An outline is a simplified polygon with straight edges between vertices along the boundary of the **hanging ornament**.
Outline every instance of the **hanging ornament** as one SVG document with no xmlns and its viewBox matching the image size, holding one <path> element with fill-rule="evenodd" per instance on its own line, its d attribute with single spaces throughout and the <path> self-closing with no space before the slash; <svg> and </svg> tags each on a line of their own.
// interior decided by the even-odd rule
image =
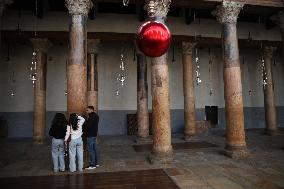
<svg viewBox="0 0 284 189">
<path fill-rule="evenodd" d="M 10 44 L 8 42 L 8 46 L 7 55 L 6 61 L 10 61 Z"/>
<path fill-rule="evenodd" d="M 252 40 L 251 33 L 249 31 L 248 38 L 248 42 L 251 42 Z"/>
<path fill-rule="evenodd" d="M 10 94 L 12 98 L 15 96 L 15 71 L 12 71 L 12 75 L 11 80 L 12 84 L 11 82 L 12 87 L 11 90 L 11 94 Z"/>
<path fill-rule="evenodd" d="M 115 80 L 116 89 L 115 90 L 115 96 L 119 97 L 118 96 L 120 95 L 119 88 L 124 86 L 126 81 L 125 71 L 126 69 L 124 61 L 124 57 L 123 50 L 124 52 L 123 48 L 122 51 L 120 55 L 120 59 L 119 72 L 118 71 L 117 76 Z"/>
<path fill-rule="evenodd" d="M 124 71 L 125 71 L 124 62 L 124 57 L 123 53 L 121 53 L 120 66 L 119 65 L 120 71 L 120 73 L 118 75 L 117 80 L 121 82 L 121 86 L 123 86 L 126 79 Z"/>
<path fill-rule="evenodd" d="M 136 50 L 134 45 L 133 56 L 133 62 L 137 61 L 136 60 Z"/>
<path fill-rule="evenodd" d="M 137 33 L 136 39 L 139 50 L 143 52 L 146 56 L 153 57 L 159 57 L 167 52 L 169 48 L 171 39 L 171 35 L 169 30 L 166 25 L 161 22 L 157 21 L 147 21 L 140 26 Z"/>
<path fill-rule="evenodd" d="M 12 99 L 15 95 L 15 74 L 14 67 L 12 62 L 10 62 L 10 47 L 9 47 L 10 45 L 8 44 L 8 48 L 7 61 L 9 62 L 12 72 L 11 71 L 10 83 L 11 81 L 10 85 L 11 84 L 10 96 Z"/>
<path fill-rule="evenodd" d="M 30 77 L 29 77 L 32 82 L 34 88 L 35 80 L 36 82 L 37 67 L 37 57 L 35 49 L 34 52 L 32 54 L 32 60 L 30 68 Z"/>
<path fill-rule="evenodd" d="M 175 62 L 175 48 L 173 44 L 172 49 L 172 62 Z"/>
<path fill-rule="evenodd" d="M 211 50 L 210 47 L 208 53 L 209 59 L 208 57 L 209 61 L 209 83 L 210 87 L 209 94 L 211 97 L 213 93 L 212 80 L 212 71 L 213 61 L 211 55 Z"/>
<path fill-rule="evenodd" d="M 266 89 L 267 81 L 267 75 L 265 67 L 265 61 L 262 55 L 261 60 L 262 74 L 262 81 L 263 89 L 265 90 Z"/>
<path fill-rule="evenodd" d="M 276 65 L 276 61 L 274 57 L 273 64 L 275 67 Z"/>
<path fill-rule="evenodd" d="M 201 84 L 202 80 L 200 78 L 200 70 L 199 72 L 200 68 L 199 61 L 198 52 L 198 48 L 195 48 L 195 57 L 196 71 L 196 81 L 197 85 Z"/>
<path fill-rule="evenodd" d="M 32 82 L 33 86 L 34 87 L 36 79 L 37 69 L 37 56 L 35 48 L 32 54 L 32 60 L 30 68 L 30 73 L 29 78 Z M 35 2 L 35 14 L 34 29 L 34 37 L 36 37 L 37 33 L 36 34 L 37 22 L 37 0 Z"/>
<path fill-rule="evenodd" d="M 115 95 L 118 96 L 120 95 L 119 90 L 115 90 Z"/>
<path fill-rule="evenodd" d="M 65 69 L 65 78 L 64 83 L 66 87 L 67 85 L 67 69 L 68 65 L 68 61 L 66 58 Z M 64 95 L 67 96 L 68 94 L 67 88 L 64 92 Z M 69 44 L 67 45 L 69 46 Z M 69 48 L 70 47 L 68 47 L 68 48 Z"/>
<path fill-rule="evenodd" d="M 249 96 L 253 95 L 252 94 L 252 90 L 249 90 Z"/>
<path fill-rule="evenodd" d="M 123 0 L 123 6 L 128 6 L 129 4 L 129 0 Z"/>
</svg>

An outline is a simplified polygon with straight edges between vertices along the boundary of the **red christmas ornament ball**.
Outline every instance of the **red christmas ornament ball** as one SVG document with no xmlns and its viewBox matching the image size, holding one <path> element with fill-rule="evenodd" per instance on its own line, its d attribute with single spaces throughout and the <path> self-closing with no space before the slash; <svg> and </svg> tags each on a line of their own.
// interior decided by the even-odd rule
<svg viewBox="0 0 284 189">
<path fill-rule="evenodd" d="M 166 53 L 170 45 L 171 37 L 170 31 L 169 30 L 166 25 L 160 22 L 156 21 L 147 21 L 140 26 L 137 33 L 136 39 L 137 45 L 140 51 L 142 51 L 146 56 L 153 57 L 158 57 Z"/>
</svg>

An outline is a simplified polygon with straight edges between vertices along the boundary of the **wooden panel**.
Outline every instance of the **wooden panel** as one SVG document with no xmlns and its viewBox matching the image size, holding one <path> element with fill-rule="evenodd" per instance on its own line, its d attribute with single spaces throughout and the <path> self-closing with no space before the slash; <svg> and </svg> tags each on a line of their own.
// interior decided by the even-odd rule
<svg viewBox="0 0 284 189">
<path fill-rule="evenodd" d="M 58 189 L 69 189 L 82 188 L 105 189 L 134 189 L 132 188 L 141 189 L 155 189 L 159 188 L 168 189 L 179 189 L 171 180 L 162 169 L 154 169 L 152 170 L 135 171 L 113 172 L 98 173 L 88 174 L 79 174 L 46 176 L 28 177 L 4 178 L 0 178 L 1 188 L 18 189 L 18 188 L 23 189 L 51 189 L 49 188 Z"/>
<path fill-rule="evenodd" d="M 6 120 L 2 120 L 0 117 L 0 137 L 7 137 L 8 135 L 8 125 Z"/>
</svg>

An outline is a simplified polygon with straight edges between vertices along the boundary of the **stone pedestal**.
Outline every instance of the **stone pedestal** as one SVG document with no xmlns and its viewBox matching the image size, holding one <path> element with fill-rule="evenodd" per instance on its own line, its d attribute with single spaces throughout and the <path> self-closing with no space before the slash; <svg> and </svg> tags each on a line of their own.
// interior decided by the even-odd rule
<svg viewBox="0 0 284 189">
<path fill-rule="evenodd" d="M 98 113 L 98 70 L 97 61 L 98 51 L 100 43 L 100 40 L 98 39 L 92 39 L 88 40 L 88 49 L 87 68 L 87 102 L 88 106 L 93 106 L 95 110 L 96 113 Z"/>
<path fill-rule="evenodd" d="M 184 103 L 184 139 L 187 141 L 191 140 L 196 134 L 195 111 L 195 96 L 194 81 L 193 77 L 192 58 L 192 52 L 194 48 L 195 44 L 196 43 L 188 42 L 182 42 L 182 48 L 183 56 L 182 54 L 183 70 L 183 83 Z"/>
<path fill-rule="evenodd" d="M 217 17 L 218 22 L 222 23 L 223 29 L 222 31 L 223 35 L 223 41 L 224 73 L 224 93 L 225 101 L 226 123 L 226 147 L 225 154 L 233 158 L 241 158 L 247 156 L 247 151 L 245 138 L 243 105 L 242 92 L 241 72 L 240 68 L 239 53 L 237 31 L 236 25 L 238 15 L 240 11 L 244 4 L 231 1 L 223 1 L 221 5 L 218 6 L 215 13 Z"/>
<path fill-rule="evenodd" d="M 31 41 L 33 44 L 36 54 L 36 80 L 34 86 L 34 105 L 33 126 L 33 142 L 36 143 L 42 143 L 44 142 L 46 137 L 45 133 L 46 125 L 46 78 L 47 56 L 46 54 L 47 50 L 51 45 L 48 39 L 34 38 L 32 38 Z"/>
<path fill-rule="evenodd" d="M 265 114 L 266 128 L 266 134 L 271 135 L 272 135 L 276 134 L 278 130 L 277 126 L 276 111 L 275 103 L 274 90 L 273 78 L 272 69 L 272 64 L 273 52 L 277 49 L 274 47 L 264 47 L 264 57 L 265 71 L 267 79 L 266 82 L 268 83 L 263 87 L 264 97 Z"/>
<path fill-rule="evenodd" d="M 70 31 L 70 46 L 69 59 L 67 73 L 67 93 L 68 91 L 67 100 L 67 108 L 68 114 L 75 113 L 84 114 L 87 103 L 87 71 L 86 67 L 87 57 L 87 39 L 86 24 L 88 12 L 92 5 L 91 0 L 66 0 L 66 6 L 71 16 Z"/>
</svg>

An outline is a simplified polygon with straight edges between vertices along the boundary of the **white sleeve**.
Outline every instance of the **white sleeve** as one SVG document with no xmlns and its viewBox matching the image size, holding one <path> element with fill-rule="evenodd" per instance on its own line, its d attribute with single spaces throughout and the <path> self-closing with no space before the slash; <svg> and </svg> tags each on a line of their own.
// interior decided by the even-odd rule
<svg viewBox="0 0 284 189">
<path fill-rule="evenodd" d="M 83 123 L 84 125 L 85 120 L 82 116 L 78 116 L 79 121 L 78 122 L 78 126 L 81 127 L 82 127 Z"/>
<path fill-rule="evenodd" d="M 65 140 L 63 141 L 67 141 L 69 137 L 70 133 L 71 126 L 67 125 L 67 132 L 66 130 Z"/>
</svg>

